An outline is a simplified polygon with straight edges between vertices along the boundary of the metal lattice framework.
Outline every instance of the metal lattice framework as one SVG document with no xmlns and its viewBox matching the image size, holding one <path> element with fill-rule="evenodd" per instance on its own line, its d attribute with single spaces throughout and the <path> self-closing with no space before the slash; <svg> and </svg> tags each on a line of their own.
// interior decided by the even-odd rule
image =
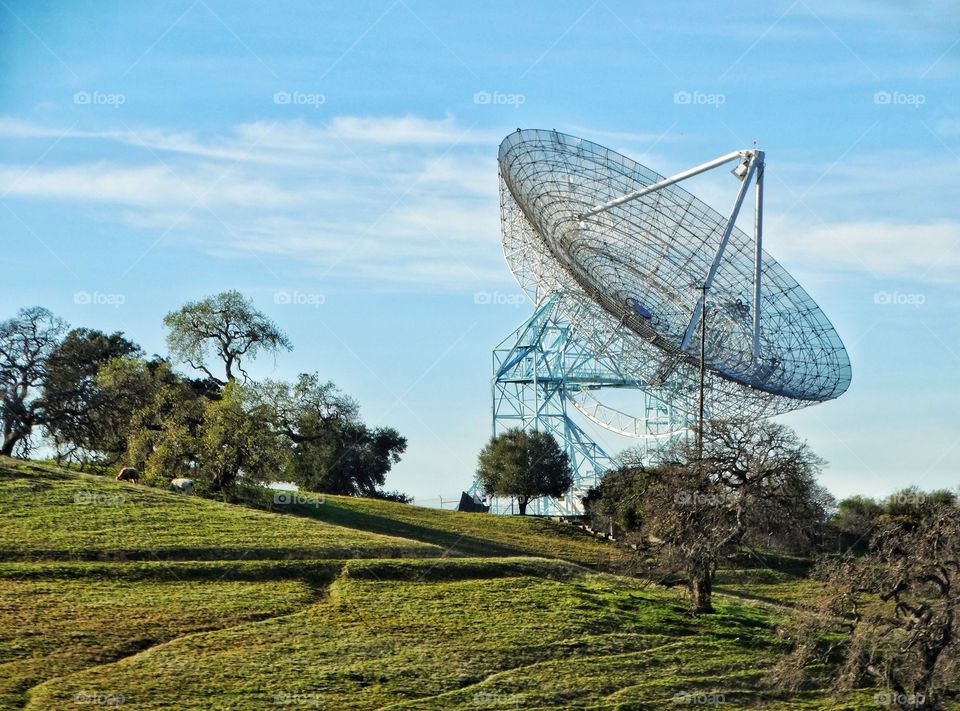
<svg viewBox="0 0 960 711">
<path fill-rule="evenodd" d="M 666 179 L 629 158 L 591 142 L 553 131 L 529 130 L 514 132 L 501 143 L 499 157 L 505 258 L 518 281 L 537 304 L 548 294 L 563 291 L 572 307 L 567 315 L 575 332 L 596 352 L 611 357 L 643 387 L 669 391 L 674 407 L 693 413 L 700 352 L 691 337 L 699 323 L 701 290 L 709 274 L 710 323 L 706 346 L 707 386 L 711 411 L 714 417 L 769 416 L 837 397 L 848 388 L 852 370 L 842 341 L 817 304 L 785 269 L 764 251 L 757 260 L 755 239 L 675 183 L 626 201 L 632 194 Z M 756 349 L 754 341 L 754 311 L 758 322 Z M 591 210 L 618 201 L 595 215 Z M 763 284 L 755 301 L 755 282 Z"/>
<path fill-rule="evenodd" d="M 578 497 L 601 476 L 611 460 L 569 417 L 568 404 L 605 429 L 640 439 L 649 450 L 691 428 L 699 417 L 767 417 L 837 397 L 849 387 L 852 372 L 845 348 L 827 317 L 791 275 L 761 248 L 764 153 L 754 148 L 736 151 L 667 179 L 626 157 L 594 143 L 554 131 L 519 130 L 502 141 L 499 154 L 502 236 L 505 257 L 516 279 L 537 306 L 534 314 L 494 351 L 494 432 L 517 425 L 553 432 L 565 445 L 576 473 L 573 490 L 562 500 L 543 499 L 533 504 L 534 513 L 571 514 L 582 510 Z M 740 183 L 730 215 L 721 215 L 678 185 L 682 180 L 732 162 Z M 629 415 L 603 404 L 595 395 L 601 388 L 630 388 L 643 394 L 642 416 Z M 749 236 L 735 224 L 749 186 L 756 180 L 755 235 Z M 710 326 L 700 331 L 706 312 Z M 506 506 L 494 499 L 492 511 Z"/>
<path fill-rule="evenodd" d="M 556 291 L 544 299 L 529 318 L 497 346 L 493 353 L 493 407 L 494 433 L 514 427 L 550 432 L 563 444 L 571 463 L 574 476 L 573 486 L 562 499 L 541 498 L 530 503 L 533 514 L 577 515 L 582 509 L 580 497 L 596 484 L 612 463 L 611 457 L 571 418 L 571 408 L 603 428 L 640 440 L 640 446 L 652 451 L 664 440 L 685 431 L 685 426 L 677 423 L 670 405 L 648 391 L 641 391 L 644 416 L 637 418 L 602 404 L 593 393 L 602 388 L 639 388 L 640 384 L 619 368 L 615 359 L 596 353 L 575 337 L 566 316 L 574 306 L 565 303 L 565 294 Z M 513 513 L 513 501 L 494 499 L 491 503 L 493 513 Z M 470 493 L 481 493 L 475 485 Z"/>
</svg>

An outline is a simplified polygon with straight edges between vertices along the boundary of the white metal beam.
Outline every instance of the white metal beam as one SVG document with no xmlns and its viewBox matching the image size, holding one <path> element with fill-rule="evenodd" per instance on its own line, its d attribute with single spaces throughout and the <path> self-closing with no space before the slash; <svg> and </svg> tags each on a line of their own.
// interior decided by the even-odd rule
<svg viewBox="0 0 960 711">
<path fill-rule="evenodd" d="M 761 298 L 762 260 L 763 201 L 763 191 L 765 160 L 765 152 L 757 150 L 756 155 L 757 169 L 756 185 L 755 222 L 754 229 L 755 235 L 753 314 L 753 362 L 756 367 L 760 357 Z"/>
<path fill-rule="evenodd" d="M 754 174 L 757 165 L 755 152 L 751 152 L 748 172 L 742 181 L 732 210 L 710 269 L 707 275 L 702 288 L 705 292 L 710 290 L 713 281 L 718 270 L 727 244 L 734 228 L 736 220 Z M 697 301 L 681 344 L 681 350 L 685 351 L 688 347 L 694 330 L 698 323 L 702 312 L 704 296 L 700 296 Z"/>
<path fill-rule="evenodd" d="M 674 184 L 745 156 L 751 151 L 741 150 L 729 153 L 685 171 L 664 179 L 645 187 L 598 205 L 579 216 L 581 220 L 599 214 L 617 206 L 636 199 Z"/>
</svg>

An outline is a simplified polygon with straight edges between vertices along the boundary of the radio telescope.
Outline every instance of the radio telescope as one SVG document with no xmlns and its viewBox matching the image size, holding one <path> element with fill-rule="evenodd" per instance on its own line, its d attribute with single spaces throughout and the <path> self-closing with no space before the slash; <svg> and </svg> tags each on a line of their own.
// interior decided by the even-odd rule
<svg viewBox="0 0 960 711">
<path fill-rule="evenodd" d="M 764 152 L 755 148 L 735 151 L 667 178 L 627 157 L 592 142 L 554 131 L 517 129 L 500 143 L 499 162 L 503 250 L 510 270 L 535 305 L 533 314 L 493 351 L 493 434 L 517 426 L 551 432 L 565 446 L 575 473 L 575 484 L 563 499 L 544 498 L 531 502 L 533 513 L 559 515 L 582 514 L 581 496 L 608 470 L 611 459 L 572 417 L 573 411 L 605 429 L 634 438 L 649 452 L 692 429 L 701 418 L 767 417 L 839 397 L 850 385 L 851 367 L 844 345 L 824 313 L 791 275 L 762 249 Z M 723 216 L 679 186 L 683 180 L 731 164 L 736 192 L 731 212 Z M 637 405 L 630 415 L 603 402 L 599 393 L 615 389 L 631 392 Z M 734 224 L 752 184 L 755 188 L 754 228 L 751 236 Z M 508 511 L 510 502 L 494 499 L 492 512 Z"/>
</svg>

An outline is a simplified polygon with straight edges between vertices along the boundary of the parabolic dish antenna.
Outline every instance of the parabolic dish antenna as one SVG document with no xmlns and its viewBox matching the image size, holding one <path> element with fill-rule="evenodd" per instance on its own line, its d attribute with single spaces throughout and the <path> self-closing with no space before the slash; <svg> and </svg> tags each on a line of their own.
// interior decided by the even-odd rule
<svg viewBox="0 0 960 711">
<path fill-rule="evenodd" d="M 650 450 L 695 425 L 702 407 L 710 418 L 766 417 L 838 397 L 850 386 L 851 366 L 844 346 L 825 314 L 794 278 L 762 249 L 764 152 L 754 148 L 736 151 L 667 178 L 625 156 L 584 139 L 546 130 L 517 130 L 502 141 L 499 156 L 503 248 L 510 270 L 536 305 L 534 314 L 494 351 L 494 432 L 519 425 L 553 432 L 567 447 L 578 479 L 565 500 L 542 499 L 534 509 L 538 513 L 578 513 L 581 509 L 579 497 L 609 466 L 609 456 L 569 417 L 568 404 L 605 428 L 641 439 Z M 679 182 L 724 165 L 732 165 L 737 189 L 730 215 L 720 214 L 679 186 Z M 632 416 L 604 404 L 596 395 L 603 387 L 640 391 L 640 413 Z M 756 185 L 753 236 L 735 226 L 750 185 Z"/>
</svg>

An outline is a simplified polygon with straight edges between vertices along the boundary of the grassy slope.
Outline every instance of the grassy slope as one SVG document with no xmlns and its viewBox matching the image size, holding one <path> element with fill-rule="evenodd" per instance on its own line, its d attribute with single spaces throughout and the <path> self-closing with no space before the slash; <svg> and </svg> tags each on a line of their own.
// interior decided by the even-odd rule
<svg viewBox="0 0 960 711">
<path fill-rule="evenodd" d="M 583 569 L 623 562 L 628 555 L 561 524 L 427 510 L 384 502 L 328 497 L 323 505 L 300 507 L 297 517 L 259 512 L 0 459 L 0 549 L 8 562 L 0 565 L 0 707 L 67 708 L 79 701 L 124 702 L 124 708 L 262 709 L 275 706 L 339 708 L 668 708 L 723 698 L 722 709 L 756 705 L 781 709 L 875 708 L 868 690 L 837 701 L 817 691 L 792 699 L 754 690 L 781 650 L 772 625 L 788 609 L 761 600 L 801 601 L 816 591 L 789 572 L 732 571 L 721 580 L 730 592 L 744 590 L 757 600 L 722 598 L 716 615 L 690 619 L 682 593 Z M 430 558 L 445 551 L 484 558 Z M 506 557 L 517 553 L 556 557 L 564 560 Z M 78 491 L 100 503 L 73 504 Z M 150 554 L 145 562 L 113 562 Z M 124 502 L 107 504 L 101 497 L 119 496 Z"/>
<path fill-rule="evenodd" d="M 426 508 L 385 501 L 325 495 L 321 504 L 289 506 L 291 513 L 350 528 L 400 536 L 437 545 L 469 556 L 538 556 L 562 559 L 592 568 L 627 563 L 629 557 L 624 552 L 597 539 L 570 525 L 534 517 L 501 517 Z"/>
<path fill-rule="evenodd" d="M 0 459 L 0 560 L 139 560 L 176 559 L 193 560 L 436 556 L 445 553 L 441 548 L 420 542 L 229 505 L 89 475 L 63 472 L 49 466 Z"/>
<path fill-rule="evenodd" d="M 32 691 L 30 710 L 62 707 L 84 691 L 125 698 L 134 708 L 259 709 L 286 702 L 336 709 L 617 708 L 665 708 L 687 695 L 722 695 L 725 708 L 740 708 L 760 702 L 771 708 L 872 708 L 868 692 L 828 704 L 821 694 L 794 699 L 753 690 L 779 650 L 766 608 L 754 603 L 723 600 L 717 614 L 693 620 L 686 613 L 686 602 L 680 594 L 608 575 L 586 574 L 558 561 L 515 560 L 496 562 L 497 577 L 487 577 L 489 561 L 351 561 L 331 587 L 329 597 L 296 614 L 177 640 L 117 663 L 48 682 Z"/>
<path fill-rule="evenodd" d="M 155 562 L 151 563 L 43 564 L 0 564 L 0 653 L 0 708 L 14 708 L 24 703 L 27 689 L 55 675 L 64 675 L 119 659 L 154 645 L 195 632 L 224 628 L 250 621 L 297 611 L 317 599 L 316 576 L 311 579 L 278 579 L 262 563 L 257 571 L 247 570 L 246 579 L 230 579 L 231 570 L 215 564 L 203 569 L 204 564 Z"/>
</svg>

